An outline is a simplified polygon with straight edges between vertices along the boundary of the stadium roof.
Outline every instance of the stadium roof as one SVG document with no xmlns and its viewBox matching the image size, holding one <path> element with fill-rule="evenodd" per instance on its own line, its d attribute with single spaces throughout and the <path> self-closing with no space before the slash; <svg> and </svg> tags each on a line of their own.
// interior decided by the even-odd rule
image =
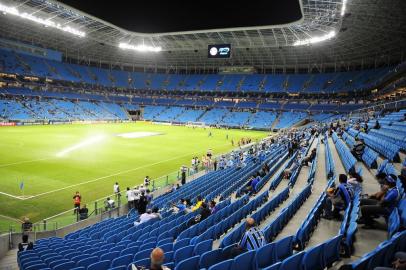
<svg viewBox="0 0 406 270">
<path fill-rule="evenodd" d="M 19 14 L 30 14 L 32 18 L 26 19 L 28 15 L 14 16 L 6 12 L 0 13 L 0 37 L 17 40 L 61 51 L 67 57 L 77 59 L 84 63 L 90 61 L 120 65 L 140 66 L 145 68 L 202 69 L 214 69 L 220 66 L 254 66 L 260 68 L 313 68 L 361 66 L 365 67 L 398 62 L 405 59 L 406 47 L 406 0 L 302 0 L 301 5 L 303 16 L 301 20 L 290 24 L 258 27 L 221 29 L 151 34 L 131 32 L 54 0 L 0 0 L 0 7 L 15 7 Z M 232 43 L 232 57 L 228 59 L 207 59 L 207 44 Z M 163 49 L 159 52 L 141 52 L 119 49 L 119 42 L 134 45 L 143 45 Z M 49 20 L 58 25 L 46 26 L 33 22 L 32 15 L 38 22 L 38 18 Z"/>
</svg>

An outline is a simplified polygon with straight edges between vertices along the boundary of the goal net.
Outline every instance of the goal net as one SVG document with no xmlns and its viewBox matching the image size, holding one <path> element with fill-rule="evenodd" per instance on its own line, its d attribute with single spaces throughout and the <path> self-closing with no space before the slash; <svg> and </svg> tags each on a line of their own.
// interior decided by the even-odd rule
<svg viewBox="0 0 406 270">
<path fill-rule="evenodd" d="M 192 127 L 205 127 L 205 123 L 203 122 L 198 122 L 188 121 L 186 125 Z"/>
</svg>

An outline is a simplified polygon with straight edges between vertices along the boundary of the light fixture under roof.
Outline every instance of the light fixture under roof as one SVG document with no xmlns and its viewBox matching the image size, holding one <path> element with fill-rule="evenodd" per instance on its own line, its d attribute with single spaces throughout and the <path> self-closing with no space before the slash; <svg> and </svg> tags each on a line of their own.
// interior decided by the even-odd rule
<svg viewBox="0 0 406 270">
<path fill-rule="evenodd" d="M 54 21 L 50 19 L 46 19 L 38 17 L 32 14 L 29 14 L 25 12 L 20 12 L 16 7 L 12 7 L 4 5 L 5 4 L 0 3 L 0 12 L 1 12 L 6 15 L 9 14 L 16 16 L 20 18 L 34 22 L 46 26 L 44 27 L 49 27 L 57 29 L 64 32 L 67 32 L 76 36 L 80 37 L 84 37 L 86 36 L 85 32 L 81 31 L 70 26 L 66 26 Z"/>
<path fill-rule="evenodd" d="M 330 31 L 330 32 L 324 35 L 301 40 L 298 40 L 292 45 L 297 46 L 304 45 L 308 45 L 325 41 L 326 40 L 328 40 L 332 38 L 336 35 L 336 32 L 334 31 Z"/>
<path fill-rule="evenodd" d="M 161 47 L 157 46 L 150 46 L 143 44 L 138 45 L 134 45 L 126 43 L 120 43 L 119 46 L 121 49 L 132 50 L 142 52 L 159 52 L 163 49 Z"/>
</svg>

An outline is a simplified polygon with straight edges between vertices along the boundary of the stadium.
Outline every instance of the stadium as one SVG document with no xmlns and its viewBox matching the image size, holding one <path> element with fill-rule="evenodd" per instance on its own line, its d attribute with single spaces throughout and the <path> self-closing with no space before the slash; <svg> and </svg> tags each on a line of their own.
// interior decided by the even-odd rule
<svg viewBox="0 0 406 270">
<path fill-rule="evenodd" d="M 65 0 L 0 0 L 0 270 L 133 270 L 137 269 L 216 270 L 359 270 L 406 269 L 406 42 L 406 2 L 401 0 L 298 0 L 242 2 L 156 1 L 126 3 Z"/>
</svg>

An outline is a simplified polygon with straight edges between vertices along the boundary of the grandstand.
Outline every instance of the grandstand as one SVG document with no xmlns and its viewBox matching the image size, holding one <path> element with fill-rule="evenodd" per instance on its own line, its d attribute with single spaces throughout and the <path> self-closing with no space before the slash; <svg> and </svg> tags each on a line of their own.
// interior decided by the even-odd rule
<svg viewBox="0 0 406 270">
<path fill-rule="evenodd" d="M 326 0 L 296 0 L 299 17 L 266 23 L 265 18 L 257 25 L 250 13 L 253 3 L 233 3 L 234 14 L 221 10 L 223 24 L 218 26 L 197 19 L 205 9 L 196 2 L 192 11 L 173 3 L 173 11 L 157 4 L 146 17 L 166 19 L 160 12 L 166 13 L 181 26 L 201 25 L 195 29 L 181 28 L 169 32 L 146 30 L 152 21 L 138 22 L 144 16 L 141 2 L 129 18 L 115 11 L 113 2 L 97 8 L 67 0 L 0 0 L 0 183 L 0 269 L 43 270 L 123 270 L 151 266 L 151 252 L 159 247 L 165 254 L 162 264 L 173 270 L 372 270 L 380 266 L 391 267 L 397 252 L 406 252 L 406 98 L 406 16 L 406 1 Z M 250 217 L 264 240 L 257 248 L 239 249 L 245 235 Z M 379 191 L 383 193 L 379 212 L 369 217 L 365 198 Z M 294 4 L 282 12 L 286 1 L 269 5 L 270 18 L 293 14 Z M 82 196 L 79 209 L 72 208 L 72 194 L 78 190 Z M 32 245 L 19 251 L 22 235 L 28 235 Z M 232 24 L 233 17 L 253 20 L 246 24 Z M 145 26 L 145 31 L 131 30 L 132 21 Z M 111 8 L 111 17 L 97 14 L 98 9 Z M 341 184 L 342 174 L 352 179 L 345 185 Z M 205 205 L 213 202 L 216 206 L 207 210 Z M 333 216 L 328 210 L 331 203 L 334 207 Z M 145 213 L 147 208 L 160 214 Z M 193 21 L 186 21 L 187 15 L 192 15 Z"/>
</svg>

